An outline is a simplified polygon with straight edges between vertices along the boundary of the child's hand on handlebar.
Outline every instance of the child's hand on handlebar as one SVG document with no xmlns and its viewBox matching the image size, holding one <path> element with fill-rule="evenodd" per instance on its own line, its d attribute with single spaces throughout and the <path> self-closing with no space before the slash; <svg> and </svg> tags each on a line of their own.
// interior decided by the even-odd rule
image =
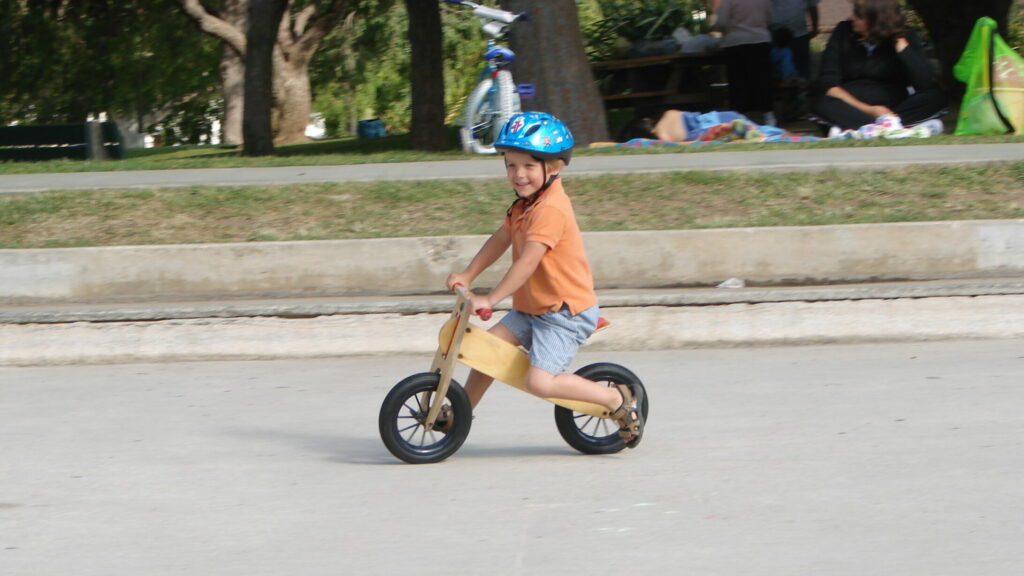
<svg viewBox="0 0 1024 576">
<path fill-rule="evenodd" d="M 474 294 L 470 296 L 469 301 L 470 309 L 483 320 L 488 320 L 492 313 L 492 306 L 487 296 L 482 296 Z"/>
<path fill-rule="evenodd" d="M 470 309 L 475 314 L 485 321 L 489 320 L 493 312 L 492 307 L 488 296 L 482 296 L 474 294 L 468 288 L 471 278 L 467 275 L 463 273 L 453 273 L 449 275 L 446 283 L 449 289 L 454 291 L 459 286 L 467 293 Z"/>
<path fill-rule="evenodd" d="M 469 290 L 472 280 L 468 275 L 461 273 L 451 273 L 446 280 L 446 285 L 448 290 L 454 290 L 456 285 L 460 285 Z"/>
</svg>

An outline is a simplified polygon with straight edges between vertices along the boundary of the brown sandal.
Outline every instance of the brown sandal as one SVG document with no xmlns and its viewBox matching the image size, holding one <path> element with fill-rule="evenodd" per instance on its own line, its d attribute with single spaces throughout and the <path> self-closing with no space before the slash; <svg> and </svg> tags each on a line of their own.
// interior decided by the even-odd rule
<svg viewBox="0 0 1024 576">
<path fill-rule="evenodd" d="M 644 418 L 641 410 L 642 398 L 634 398 L 632 392 L 628 386 L 618 383 L 616 387 L 622 396 L 623 400 L 621 405 L 609 416 L 618 422 L 620 426 L 618 434 L 623 440 L 628 448 L 635 448 L 642 438 L 644 426 Z"/>
</svg>

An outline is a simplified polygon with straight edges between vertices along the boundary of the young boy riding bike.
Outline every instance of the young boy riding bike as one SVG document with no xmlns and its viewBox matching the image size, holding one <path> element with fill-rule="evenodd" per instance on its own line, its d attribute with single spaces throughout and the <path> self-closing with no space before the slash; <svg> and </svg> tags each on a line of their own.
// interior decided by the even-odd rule
<svg viewBox="0 0 1024 576">
<path fill-rule="evenodd" d="M 635 398 L 627 386 L 607 387 L 565 371 L 583 343 L 596 329 L 599 313 L 592 275 L 571 202 L 559 180 L 561 170 L 569 163 L 574 141 L 569 129 L 554 116 L 545 113 L 527 112 L 510 117 L 493 146 L 503 153 L 507 177 L 517 197 L 506 213 L 503 223 L 490 237 L 465 269 L 447 277 L 448 289 L 460 284 L 467 287 L 511 247 L 513 263 L 501 280 L 488 294 L 471 296 L 471 310 L 490 309 L 509 296 L 513 297 L 513 309 L 489 332 L 506 341 L 529 350 L 530 366 L 526 380 L 527 391 L 537 396 L 587 401 L 606 406 L 620 426 L 619 434 L 630 448 L 637 446 L 643 434 L 644 420 L 640 408 L 644 398 Z M 474 409 L 494 379 L 473 369 L 468 376 L 465 388 Z"/>
</svg>

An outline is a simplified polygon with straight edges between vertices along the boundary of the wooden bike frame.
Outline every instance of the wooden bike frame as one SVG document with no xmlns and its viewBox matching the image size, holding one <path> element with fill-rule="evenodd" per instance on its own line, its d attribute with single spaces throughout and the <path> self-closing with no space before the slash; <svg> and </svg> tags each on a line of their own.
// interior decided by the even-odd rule
<svg viewBox="0 0 1024 576">
<path fill-rule="evenodd" d="M 456 301 L 448 320 L 441 329 L 438 336 L 438 346 L 430 371 L 439 374 L 440 378 L 436 392 L 432 396 L 434 400 L 424 399 L 430 404 L 424 424 L 431 430 L 440 411 L 449 387 L 456 362 L 460 363 L 523 391 L 528 393 L 525 382 L 530 363 L 527 351 L 491 334 L 486 330 L 469 322 L 472 312 L 469 308 L 469 292 L 461 286 L 455 286 Z M 548 401 L 571 410 L 601 418 L 607 418 L 611 415 L 607 407 L 594 403 L 556 398 L 544 398 Z"/>
</svg>

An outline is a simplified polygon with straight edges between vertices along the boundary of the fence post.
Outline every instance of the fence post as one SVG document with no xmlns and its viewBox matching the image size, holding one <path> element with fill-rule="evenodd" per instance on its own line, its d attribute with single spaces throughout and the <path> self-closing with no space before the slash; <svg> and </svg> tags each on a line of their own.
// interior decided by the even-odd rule
<svg viewBox="0 0 1024 576">
<path fill-rule="evenodd" d="M 105 148 L 105 144 L 101 122 L 89 121 L 85 123 L 86 141 L 86 158 L 89 160 L 94 160 L 98 161 L 109 160 L 109 157 Z"/>
</svg>

